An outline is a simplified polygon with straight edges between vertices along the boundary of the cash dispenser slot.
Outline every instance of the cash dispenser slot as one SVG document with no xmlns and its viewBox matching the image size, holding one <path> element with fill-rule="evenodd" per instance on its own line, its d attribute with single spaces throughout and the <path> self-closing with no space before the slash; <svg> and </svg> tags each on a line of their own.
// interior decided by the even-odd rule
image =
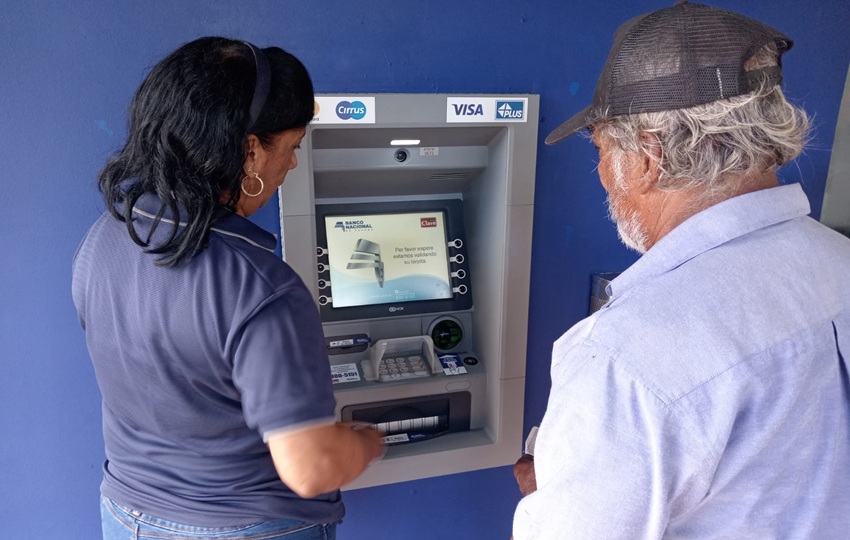
<svg viewBox="0 0 850 540">
<path fill-rule="evenodd" d="M 438 395 L 424 396 L 346 406 L 341 409 L 342 421 L 368 422 L 375 425 L 377 430 L 383 435 L 386 444 L 391 445 L 417 442 L 430 439 L 447 433 L 469 431 L 471 414 L 471 394 L 465 391 Z"/>
</svg>

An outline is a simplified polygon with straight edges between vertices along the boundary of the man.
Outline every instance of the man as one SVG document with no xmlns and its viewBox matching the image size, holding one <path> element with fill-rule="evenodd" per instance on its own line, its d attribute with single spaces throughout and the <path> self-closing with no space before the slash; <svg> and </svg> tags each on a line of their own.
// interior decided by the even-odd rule
<svg viewBox="0 0 850 540">
<path fill-rule="evenodd" d="M 513 539 L 683 538 L 704 539 L 847 538 L 850 522 L 850 241 L 808 217 L 809 205 L 800 185 L 779 185 L 776 169 L 801 153 L 808 126 L 806 114 L 786 101 L 781 90 L 781 58 L 793 42 L 775 29 L 735 13 L 679 1 L 675 6 L 632 19 L 618 30 L 591 105 L 557 128 L 545 141 L 550 145 L 588 127 L 600 154 L 599 177 L 609 196 L 609 209 L 622 241 L 644 255 L 610 284 L 610 303 L 569 330 L 554 344 L 550 400 L 539 430 L 533 460 L 524 457 L 514 469 L 525 495 L 514 515 Z"/>
</svg>

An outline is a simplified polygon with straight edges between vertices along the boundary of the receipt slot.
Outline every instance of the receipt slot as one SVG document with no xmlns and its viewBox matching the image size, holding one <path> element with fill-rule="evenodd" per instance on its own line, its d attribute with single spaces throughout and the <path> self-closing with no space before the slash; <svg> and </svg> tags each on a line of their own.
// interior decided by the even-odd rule
<svg viewBox="0 0 850 540">
<path fill-rule="evenodd" d="M 280 190 L 283 258 L 296 270 L 313 293 L 322 318 L 334 384 L 337 420 L 371 422 L 382 434 L 389 447 L 386 456 L 351 485 L 351 489 L 512 464 L 522 446 L 522 431 L 535 168 L 539 99 L 537 95 L 495 95 L 379 94 L 375 95 L 317 95 L 314 119 L 296 153 L 299 163 Z"/>
</svg>

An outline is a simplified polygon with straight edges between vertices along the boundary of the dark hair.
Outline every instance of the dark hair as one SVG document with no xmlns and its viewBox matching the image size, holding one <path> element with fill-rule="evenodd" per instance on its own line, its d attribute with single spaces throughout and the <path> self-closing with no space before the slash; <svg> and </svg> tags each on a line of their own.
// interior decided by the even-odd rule
<svg viewBox="0 0 850 540">
<path fill-rule="evenodd" d="M 244 42 L 218 37 L 204 37 L 183 45 L 157 64 L 149 73 L 135 94 L 130 106 L 129 133 L 124 147 L 108 161 L 100 174 L 99 185 L 108 209 L 114 217 L 126 223 L 130 237 L 147 252 L 162 255 L 156 263 L 175 267 L 187 261 L 206 247 L 210 227 L 221 216 L 234 210 L 241 193 L 240 188 L 248 134 L 255 134 L 265 148 L 271 144 L 272 136 L 283 131 L 306 126 L 313 117 L 314 98 L 312 82 L 305 67 L 297 58 L 277 47 L 262 49 L 267 58 L 271 73 L 269 93 L 262 111 L 249 133 L 249 112 L 256 80 L 255 60 L 251 48 Z M 140 238 L 133 223 L 132 210 L 138 198 L 147 193 L 156 194 L 163 203 L 146 240 Z M 166 241 L 151 246 L 151 238 L 167 208 L 175 221 Z"/>
</svg>

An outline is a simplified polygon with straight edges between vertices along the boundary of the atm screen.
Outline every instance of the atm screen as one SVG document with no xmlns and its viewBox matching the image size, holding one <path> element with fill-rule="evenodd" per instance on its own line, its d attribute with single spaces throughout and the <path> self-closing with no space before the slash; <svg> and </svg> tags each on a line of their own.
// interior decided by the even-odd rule
<svg viewBox="0 0 850 540">
<path fill-rule="evenodd" d="M 338 308 L 384 304 L 391 304 L 452 298 L 452 291 L 444 211 L 425 211 L 423 212 L 325 216 L 330 278 L 333 288 L 333 307 Z"/>
<path fill-rule="evenodd" d="M 425 200 L 316 205 L 316 222 L 319 271 L 318 281 L 320 311 L 324 322 L 467 310 L 472 307 L 472 302 L 463 215 L 463 201 L 459 199 Z"/>
</svg>

